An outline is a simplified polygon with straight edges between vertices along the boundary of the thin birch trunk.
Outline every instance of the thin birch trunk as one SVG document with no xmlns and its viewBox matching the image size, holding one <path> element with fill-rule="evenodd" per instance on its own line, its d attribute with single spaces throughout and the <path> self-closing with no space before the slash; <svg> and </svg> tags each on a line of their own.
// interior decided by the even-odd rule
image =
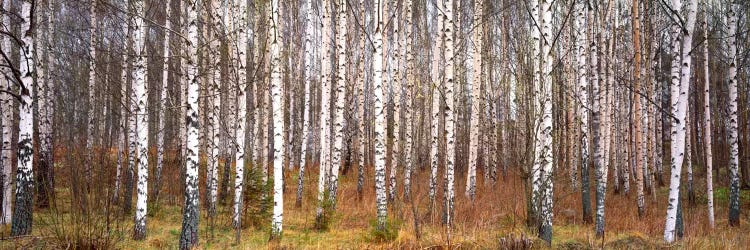
<svg viewBox="0 0 750 250">
<path fill-rule="evenodd" d="M 374 46 L 373 63 L 374 104 L 375 128 L 375 183 L 377 216 L 377 229 L 380 231 L 385 231 L 387 222 L 387 205 L 385 173 L 386 163 L 385 159 L 386 155 L 385 149 L 386 139 L 386 120 L 384 87 L 383 74 L 383 35 L 385 27 L 384 24 L 384 7 L 385 3 L 381 0 L 375 0 L 375 21 L 376 25 L 374 33 L 373 46 Z"/>
<path fill-rule="evenodd" d="M 708 223 L 712 230 L 715 226 L 714 208 L 713 185 L 713 173 L 712 136 L 712 129 L 710 97 L 710 81 L 708 43 L 708 31 L 707 14 L 708 7 L 707 1 L 703 0 L 704 14 L 703 26 L 704 32 L 703 36 L 704 40 L 703 53 L 704 60 L 703 64 L 704 74 L 704 110 L 704 145 L 706 165 L 706 189 L 707 201 Z"/>
</svg>

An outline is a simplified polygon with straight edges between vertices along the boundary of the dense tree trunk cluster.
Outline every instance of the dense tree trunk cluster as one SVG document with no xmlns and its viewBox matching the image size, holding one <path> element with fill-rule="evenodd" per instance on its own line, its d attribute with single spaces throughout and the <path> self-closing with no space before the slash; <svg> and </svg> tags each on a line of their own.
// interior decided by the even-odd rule
<svg viewBox="0 0 750 250">
<path fill-rule="evenodd" d="M 741 189 L 750 187 L 750 115 L 743 111 L 750 107 L 748 5 L 742 1 L 673 0 L 667 1 L 438 0 L 434 1 L 333 0 L 269 1 L 223 0 L 97 0 L 75 1 L 45 0 L 2 0 L 0 35 L 0 123 L 2 145 L 0 155 L 0 225 L 10 224 L 13 236 L 31 234 L 34 209 L 56 208 L 56 174 L 62 169 L 71 176 L 65 182 L 75 208 L 87 212 L 114 207 L 129 215 L 136 191 L 132 238 L 147 240 L 149 205 L 181 202 L 183 217 L 179 243 L 181 249 L 198 247 L 200 212 L 205 207 L 211 228 L 215 219 L 230 217 L 238 244 L 254 208 L 268 204 L 256 213 L 270 213 L 270 240 L 280 240 L 284 231 L 284 193 L 298 207 L 315 208 L 314 227 L 324 230 L 344 197 L 342 182 L 356 178 L 357 202 L 375 203 L 376 230 L 392 231 L 389 216 L 401 216 L 402 208 L 410 205 L 415 218 L 418 209 L 414 202 L 424 198 L 432 219 L 441 215 L 449 245 L 459 217 L 456 202 L 473 204 L 518 177 L 525 189 L 526 223 L 544 242 L 552 243 L 557 198 L 568 192 L 576 197 L 575 217 L 592 226 L 597 237 L 606 236 L 606 195 L 621 195 L 631 201 L 641 220 L 650 205 L 667 203 L 663 238 L 668 244 L 683 236 L 682 209 L 704 196 L 709 229 L 725 216 L 729 226 L 740 226 Z M 728 215 L 715 215 L 714 189 L 728 187 Z M 668 184 L 668 198 L 657 201 L 657 195 Z"/>
</svg>

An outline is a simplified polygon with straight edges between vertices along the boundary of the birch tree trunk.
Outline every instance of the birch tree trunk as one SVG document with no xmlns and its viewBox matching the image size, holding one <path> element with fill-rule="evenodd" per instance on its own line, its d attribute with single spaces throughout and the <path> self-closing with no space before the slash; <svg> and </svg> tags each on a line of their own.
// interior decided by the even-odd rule
<svg viewBox="0 0 750 250">
<path fill-rule="evenodd" d="M 431 75 L 432 81 L 432 94 L 431 101 L 432 105 L 431 134 L 431 168 L 429 192 L 430 202 L 430 206 L 434 208 L 437 182 L 437 175 L 439 164 L 439 152 L 440 136 L 439 128 L 440 116 L 442 115 L 441 108 L 441 89 L 443 84 L 440 72 L 440 66 L 442 53 L 442 49 L 444 37 L 444 24 L 442 8 L 436 8 L 437 15 L 436 34 L 434 39 L 435 46 L 432 47 Z"/>
<path fill-rule="evenodd" d="M 405 37 L 406 42 L 403 49 L 406 59 L 406 65 L 405 80 L 406 86 L 405 113 L 404 120 L 406 124 L 405 131 L 405 140 L 406 138 L 404 149 L 405 160 L 404 165 L 404 183 L 403 196 L 405 201 L 410 200 L 411 188 L 411 176 L 413 169 L 412 155 L 413 141 L 413 115 L 412 104 L 414 96 L 411 92 L 415 91 L 413 84 L 414 84 L 414 62 L 413 41 L 412 10 L 413 8 L 411 0 L 406 0 L 404 3 L 404 7 L 406 12 L 405 21 Z"/>
<path fill-rule="evenodd" d="M 199 206 L 198 185 L 198 175 L 199 159 L 198 155 L 199 141 L 198 135 L 199 125 L 199 109 L 198 104 L 200 81 L 198 69 L 198 12 L 198 0 L 193 0 L 184 4 L 189 4 L 187 12 L 188 32 L 187 36 L 188 42 L 184 45 L 189 46 L 187 56 L 187 65 L 188 89 L 187 110 L 189 115 L 185 118 L 187 126 L 186 169 L 185 202 L 183 210 L 183 214 L 182 229 L 180 237 L 180 249 L 189 249 L 198 245 Z"/>
<path fill-rule="evenodd" d="M 314 35 L 313 24 L 313 18 L 312 14 L 313 10 L 312 0 L 305 0 L 305 7 L 306 8 L 305 15 L 306 20 L 305 22 L 304 67 L 304 93 L 303 112 L 302 127 L 303 127 L 301 143 L 301 161 L 299 169 L 297 193 L 295 207 L 301 207 L 302 203 L 303 188 L 305 168 L 307 167 L 307 148 L 310 140 L 309 123 L 312 119 L 311 105 L 310 86 L 313 84 L 314 74 L 313 68 L 315 63 L 313 52 L 314 51 L 313 44 Z"/>
<path fill-rule="evenodd" d="M 542 126 L 537 128 L 537 141 L 540 145 L 541 150 L 538 154 L 541 169 L 540 178 L 541 185 L 540 210 L 540 219 L 539 236 L 549 244 L 551 244 L 552 236 L 553 200 L 553 163 L 554 165 L 552 138 L 553 133 L 552 108 L 552 52 L 551 47 L 554 37 L 552 30 L 553 21 L 551 0 L 542 0 L 541 9 L 541 53 L 542 64 L 540 80 L 539 93 L 538 94 L 541 102 L 536 105 L 541 105 L 541 118 L 540 125 Z"/>
<path fill-rule="evenodd" d="M 329 199 L 333 208 L 335 209 L 337 195 L 339 168 L 342 164 L 344 128 L 344 110 L 346 73 L 349 63 L 346 58 L 346 37 L 347 13 L 346 8 L 347 2 L 343 0 L 339 0 L 337 7 L 338 13 L 337 32 L 338 72 L 335 91 L 336 91 L 335 109 L 333 126 L 334 132 L 334 146 L 332 154 L 332 159 L 329 180 Z"/>
<path fill-rule="evenodd" d="M 243 188 L 244 184 L 245 154 L 245 121 L 247 112 L 246 97 L 247 77 L 246 72 L 247 58 L 246 54 L 247 46 L 247 30 L 249 26 L 247 11 L 247 1 L 237 1 L 237 9 L 235 13 L 237 22 L 237 50 L 234 54 L 237 58 L 237 72 L 238 80 L 236 88 L 237 118 L 234 124 L 235 130 L 233 148 L 235 155 L 234 205 L 233 221 L 233 225 L 236 231 L 236 242 L 240 241 Z M 280 161 L 277 165 L 275 160 L 274 167 L 282 167 Z M 274 147 L 284 147 L 280 143 Z M 280 185 L 283 183 L 280 182 L 274 185 Z M 272 31 L 276 32 L 275 27 Z"/>
<path fill-rule="evenodd" d="M 689 0 L 687 21 L 684 27 L 677 23 L 672 24 L 672 30 L 674 38 L 672 52 L 675 57 L 679 54 L 681 45 L 682 49 L 681 58 L 673 61 L 672 70 L 671 103 L 673 116 L 672 121 L 671 148 L 672 160 L 669 198 L 664 235 L 664 240 L 669 243 L 673 242 L 675 237 L 675 229 L 680 203 L 679 199 L 680 179 L 684 155 L 686 140 L 686 118 L 691 64 L 692 36 L 695 22 L 695 18 L 697 6 L 696 0 Z M 682 5 L 680 0 L 672 0 L 672 8 L 675 10 L 680 10 Z M 678 14 L 674 14 L 675 20 L 684 20 Z M 732 88 L 730 82 L 730 100 L 732 100 Z M 732 112 L 732 106 L 730 103 L 730 117 Z M 736 92 L 734 92 L 734 99 L 736 99 Z M 732 137 L 730 133 L 730 146 Z M 731 158 L 730 160 L 730 170 L 731 168 Z"/>
<path fill-rule="evenodd" d="M 34 47 L 33 24 L 32 2 L 28 1 L 22 1 L 21 12 L 22 20 L 20 25 L 23 36 L 21 42 L 19 69 L 21 78 L 20 87 L 19 120 L 17 161 L 15 199 L 12 218 L 11 235 L 14 236 L 27 235 L 31 233 L 33 212 L 33 156 L 34 152 L 33 143 L 33 131 L 34 129 L 32 103 L 33 89 L 33 78 L 35 67 Z"/>
<path fill-rule="evenodd" d="M 321 82 L 321 112 L 319 120 L 320 124 L 320 159 L 319 168 L 320 172 L 318 180 L 318 206 L 316 212 L 316 224 L 320 226 L 324 223 L 324 203 L 326 198 L 326 183 L 328 180 L 328 170 L 331 165 L 330 134 L 331 123 L 330 108 L 331 64 L 332 60 L 331 55 L 331 43 L 333 36 L 331 32 L 332 27 L 331 4 L 328 0 L 323 0 L 322 34 L 323 52 Z"/>
<path fill-rule="evenodd" d="M 2 161 L 2 190 L 3 194 L 2 205 L 2 213 L 0 216 L 0 224 L 4 225 L 11 223 L 11 215 L 13 203 L 11 178 L 12 172 L 12 137 L 15 126 L 13 123 L 13 98 L 9 93 L 14 93 L 12 88 L 13 84 L 10 79 L 10 75 L 7 69 L 3 67 L 3 83 L 0 87 L 8 93 L 0 94 L 0 103 L 4 112 L 2 114 L 2 147 L 0 148 Z M 3 51 L 10 51 L 11 45 L 11 39 L 4 35 L 0 37 L 0 45 Z M 3 9 L 9 10 L 11 6 L 11 0 L 3 0 Z M 10 15 L 2 15 L 3 23 L 11 23 Z"/>
<path fill-rule="evenodd" d="M 135 64 L 132 72 L 134 81 L 133 91 L 135 95 L 136 109 L 133 111 L 136 118 L 136 132 L 137 152 L 135 156 L 137 158 L 138 166 L 137 199 L 133 239 L 138 240 L 145 239 L 146 233 L 146 222 L 148 189 L 148 117 L 147 102 L 148 95 L 146 83 L 147 65 L 146 58 L 147 56 L 144 18 L 145 14 L 145 2 L 141 0 L 136 0 L 134 4 L 136 16 L 134 26 L 134 52 L 136 56 Z"/>
<path fill-rule="evenodd" d="M 473 201 L 476 193 L 476 175 L 477 161 L 479 150 L 479 132 L 480 122 L 481 84 L 482 54 L 482 34 L 484 31 L 482 28 L 482 20 L 483 8 L 481 0 L 474 0 L 473 34 L 471 45 L 468 45 L 469 52 L 468 53 L 473 61 L 472 64 L 473 68 L 467 70 L 471 77 L 467 77 L 471 91 L 471 115 L 469 120 L 470 124 L 470 138 L 469 161 L 465 195 Z"/>
<path fill-rule="evenodd" d="M 712 152 L 712 130 L 710 98 L 710 86 L 708 42 L 708 36 L 707 11 L 708 7 L 707 1 L 703 1 L 704 6 L 704 21 L 703 19 L 704 39 L 703 53 L 704 59 L 704 107 L 704 145 L 706 165 L 706 188 L 708 220 L 709 226 L 712 230 L 715 226 L 713 190 L 713 168 L 712 163 L 713 159 Z"/>
<path fill-rule="evenodd" d="M 396 196 L 397 183 L 396 178 L 397 171 L 400 165 L 401 153 L 400 127 L 401 99 L 401 92 L 402 90 L 399 76 L 400 74 L 400 50 L 401 46 L 400 39 L 400 33 L 399 29 L 401 25 L 398 4 L 392 1 L 391 12 L 385 14 L 391 16 L 392 28 L 392 34 L 387 45 L 391 48 L 385 48 L 386 56 L 386 63 L 389 69 L 387 76 L 391 85 L 390 88 L 392 92 L 393 110 L 393 122 L 391 128 L 393 134 L 391 150 L 391 164 L 389 174 L 389 188 L 388 197 L 389 201 L 393 201 Z"/>
<path fill-rule="evenodd" d="M 641 146 L 642 137 L 641 128 L 641 97 L 636 95 L 633 101 L 633 128 L 635 151 L 634 149 L 635 165 L 635 176 L 637 184 L 637 199 L 638 213 L 639 217 L 643 216 L 645 211 L 644 194 L 644 176 L 642 164 L 643 158 L 643 154 Z M 634 0 L 632 7 L 633 39 L 633 47 L 635 51 L 634 67 L 635 67 L 633 76 L 634 80 L 633 89 L 640 91 L 641 69 L 640 29 L 639 8 L 638 0 Z"/>
<path fill-rule="evenodd" d="M 279 5 L 278 0 L 272 0 L 271 31 L 271 88 L 274 130 L 273 128 L 274 148 L 274 195 L 273 199 L 274 203 L 272 220 L 271 239 L 280 239 L 282 235 L 283 193 L 283 160 L 285 152 L 285 147 L 283 139 L 283 134 L 285 130 L 285 125 L 283 121 L 284 110 L 282 97 L 283 89 L 281 80 L 280 49 L 279 41 L 282 39 L 279 30 Z"/>
<path fill-rule="evenodd" d="M 171 22 L 172 1 L 168 0 L 167 3 L 164 34 L 163 51 L 163 56 L 164 60 L 162 68 L 162 83 L 160 93 L 160 101 L 161 107 L 159 110 L 159 119 L 157 141 L 157 165 L 155 175 L 155 180 L 153 200 L 157 203 L 161 187 L 161 175 L 163 167 L 165 146 L 164 141 L 166 118 L 165 112 L 168 99 L 167 93 L 168 91 L 169 66 L 171 62 L 170 58 L 171 28 L 172 27 Z"/>
<path fill-rule="evenodd" d="M 728 76 L 729 84 L 728 88 L 729 92 L 729 148 L 730 157 L 729 166 L 730 188 L 729 211 L 729 226 L 738 227 L 740 222 L 739 181 L 738 171 L 739 165 L 738 124 L 738 116 L 737 69 L 737 21 L 737 12 L 739 9 L 739 4 L 733 3 L 728 6 L 728 29 L 727 40 L 729 64 Z M 685 69 L 683 65 L 683 74 Z M 689 76 L 689 67 L 687 75 Z"/>
<path fill-rule="evenodd" d="M 377 215 L 377 229 L 380 231 L 386 231 L 387 215 L 387 204 L 385 176 L 385 161 L 386 153 L 385 149 L 386 139 L 386 119 L 383 73 L 383 49 L 384 15 L 384 2 L 381 0 L 375 0 L 376 15 L 375 20 L 376 24 L 373 45 L 375 50 L 373 56 L 373 66 L 374 102 L 375 130 L 375 183 Z"/>
<path fill-rule="evenodd" d="M 450 243 L 452 220 L 454 207 L 455 187 L 454 181 L 455 181 L 454 171 L 455 163 L 455 128 L 454 83 L 454 65 L 455 61 L 454 54 L 454 43 L 453 30 L 454 26 L 453 13 L 453 0 L 444 0 L 444 8 L 445 25 L 443 34 L 445 39 L 445 50 L 443 57 L 446 61 L 445 70 L 446 84 L 443 89 L 446 104 L 445 113 L 446 153 L 446 194 L 444 194 L 445 206 L 444 216 L 446 223 L 448 240 Z"/>
<path fill-rule="evenodd" d="M 218 66 L 221 60 L 221 39 L 224 35 L 224 28 L 221 14 L 223 13 L 222 2 L 217 0 L 211 0 L 211 6 L 212 8 L 211 23 L 213 31 L 211 34 L 213 37 L 209 45 L 210 47 L 211 65 L 213 65 L 210 69 L 211 82 L 208 91 L 210 98 L 210 106 L 207 110 L 208 114 L 208 127 L 210 138 L 210 145 L 207 182 L 208 196 L 208 216 L 212 218 L 216 215 L 217 189 L 218 181 L 218 170 L 220 159 L 220 146 L 222 139 L 221 135 L 222 133 L 220 125 L 221 115 L 221 81 L 222 77 L 220 67 Z M 230 164 L 226 162 L 223 164 Z"/>
<path fill-rule="evenodd" d="M 122 178 L 121 176 L 124 164 L 128 164 L 128 169 L 125 169 L 126 175 L 129 175 L 131 171 L 129 170 L 130 154 L 126 153 L 129 149 L 129 107 L 130 99 L 128 95 L 129 83 L 128 85 L 129 48 L 131 33 L 130 25 L 131 19 L 129 16 L 124 16 L 125 22 L 123 33 L 127 37 L 121 48 L 123 52 L 122 62 L 123 62 L 120 80 L 121 89 L 120 90 L 120 125 L 120 131 L 118 134 L 118 160 L 116 174 L 116 179 L 113 198 L 116 203 L 119 199 L 119 195 L 120 185 Z M 125 0 L 122 8 L 128 10 L 130 5 L 129 0 Z"/>
<path fill-rule="evenodd" d="M 584 222 L 591 222 L 591 209 L 589 179 L 589 162 L 588 113 L 589 109 L 588 104 L 588 82 L 587 78 L 588 72 L 587 55 L 588 51 L 586 49 L 588 41 L 587 36 L 587 28 L 588 26 L 586 18 L 587 12 L 587 4 L 582 1 L 576 3 L 576 15 L 575 20 L 577 69 L 578 89 L 577 93 L 580 103 L 578 109 L 578 118 L 580 125 L 580 151 L 582 208 Z"/>
<path fill-rule="evenodd" d="M 365 151 L 369 149 L 365 143 L 365 120 L 366 116 L 365 101 L 367 96 L 365 92 L 365 70 L 366 58 L 368 50 L 365 44 L 365 35 L 367 35 L 365 30 L 359 30 L 359 47 L 361 50 L 360 60 L 357 79 L 358 97 L 357 103 L 358 129 L 357 136 L 358 170 L 357 187 L 358 199 L 362 200 L 364 183 L 365 167 Z M 366 9 L 364 0 L 360 0 L 359 15 L 360 20 L 364 20 L 364 24 L 369 24 L 370 13 Z"/>
<path fill-rule="evenodd" d="M 89 62 L 88 95 L 88 121 L 86 142 L 87 154 L 86 162 L 84 170 L 86 181 L 86 192 L 90 191 L 92 179 L 93 157 L 95 155 L 94 142 L 95 133 L 94 129 L 97 122 L 95 119 L 96 92 L 95 88 L 96 84 L 96 63 L 97 57 L 96 53 L 97 39 L 96 41 L 97 33 L 97 1 L 91 1 L 89 8 L 89 26 L 90 31 L 89 44 Z"/>
<path fill-rule="evenodd" d="M 55 30 L 54 26 L 55 18 L 53 14 L 55 2 L 54 0 L 48 0 L 43 8 L 47 11 L 37 11 L 37 16 L 38 20 L 47 19 L 47 24 L 44 36 L 37 36 L 38 49 L 45 51 L 45 53 L 39 54 L 40 62 L 44 62 L 46 74 L 38 74 L 37 78 L 39 91 L 38 96 L 39 124 L 39 172 L 37 175 L 37 194 L 38 206 L 42 208 L 49 207 L 50 200 L 54 200 L 54 171 L 52 125 L 54 110 L 54 83 L 52 75 L 55 71 L 54 65 L 53 45 Z M 2 166 L 2 160 L 0 160 L 0 166 Z"/>
</svg>

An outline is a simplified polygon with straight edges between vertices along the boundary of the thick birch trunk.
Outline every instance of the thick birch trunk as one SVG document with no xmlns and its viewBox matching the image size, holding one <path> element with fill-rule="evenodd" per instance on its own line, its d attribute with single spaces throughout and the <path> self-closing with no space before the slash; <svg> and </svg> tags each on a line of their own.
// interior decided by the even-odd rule
<svg viewBox="0 0 750 250">
<path fill-rule="evenodd" d="M 274 195 L 273 199 L 274 203 L 272 219 L 271 239 L 280 239 L 282 234 L 283 194 L 283 160 L 285 152 L 285 147 L 283 139 L 283 134 L 286 127 L 283 121 L 283 89 L 281 79 L 281 73 L 280 46 L 281 34 L 279 31 L 279 5 L 278 0 L 272 0 L 271 28 L 271 87 L 273 118 L 274 162 L 273 160 L 274 169 L 273 173 L 274 177 Z"/>
<path fill-rule="evenodd" d="M 730 159 L 729 166 L 730 188 L 729 211 L 729 225 L 735 227 L 739 226 L 740 221 L 739 182 L 738 170 L 739 164 L 738 125 L 738 116 L 737 69 L 737 21 L 737 13 L 739 6 L 737 3 L 729 5 L 728 32 L 727 44 L 729 52 L 728 56 L 730 64 L 728 73 L 729 87 L 728 85 L 729 95 L 729 143 Z M 689 76 L 689 67 L 687 76 Z"/>
<path fill-rule="evenodd" d="M 332 34 L 331 30 L 332 26 L 331 17 L 331 5 L 329 0 L 323 0 L 323 5 L 324 13 L 322 18 L 323 48 L 321 83 L 321 112 L 319 120 L 320 132 L 320 156 L 318 186 L 318 206 L 316 212 L 316 223 L 323 223 L 324 204 L 326 197 L 326 186 L 328 170 L 331 164 L 330 135 L 331 122 L 330 107 L 331 66 L 331 46 Z"/>
<path fill-rule="evenodd" d="M 187 64 L 183 64 L 187 69 L 188 84 L 187 89 L 188 98 L 186 99 L 188 115 L 185 120 L 187 125 L 186 162 L 186 170 L 185 201 L 183 211 L 182 231 L 180 237 L 180 249 L 189 249 L 198 245 L 199 206 L 198 187 L 198 175 L 199 159 L 198 155 L 199 141 L 198 135 L 199 125 L 199 109 L 198 104 L 200 81 L 198 69 L 198 21 L 198 5 L 197 0 L 189 3 L 187 13 L 188 31 L 186 44 L 188 52 L 187 57 Z"/>
<path fill-rule="evenodd" d="M 24 18 L 20 25 L 23 36 L 20 52 L 20 58 L 19 67 L 21 79 L 20 86 L 19 120 L 18 141 L 15 200 L 12 219 L 11 236 L 27 235 L 31 233 L 33 213 L 33 179 L 34 175 L 33 168 L 33 158 L 34 150 L 32 141 L 34 128 L 33 117 L 33 78 L 35 66 L 34 47 L 32 8 L 32 3 L 28 1 L 23 1 L 21 9 L 21 16 Z"/>
<path fill-rule="evenodd" d="M 672 113 L 675 118 L 672 118 L 671 149 L 672 156 L 669 201 L 667 209 L 666 223 L 664 233 L 664 240 L 669 243 L 673 242 L 675 238 L 677 217 L 680 204 L 679 198 L 680 184 L 680 180 L 686 142 L 687 122 L 686 122 L 688 95 L 691 65 L 692 36 L 695 22 L 695 18 L 697 6 L 696 0 L 690 0 L 687 19 L 685 28 L 675 23 L 672 27 L 673 36 L 677 39 L 673 39 L 672 50 L 674 56 L 681 55 L 681 64 L 679 59 L 674 60 L 672 64 L 672 76 L 671 97 Z M 672 8 L 676 10 L 680 10 L 682 5 L 680 0 L 672 0 Z M 732 99 L 732 89 L 730 80 L 730 100 L 736 100 L 736 90 Z M 675 15 L 674 17 L 683 20 L 679 15 Z M 730 117 L 732 112 L 732 106 L 730 103 Z M 680 55 L 680 45 L 683 48 Z M 732 138 L 730 133 L 730 146 Z M 730 170 L 731 168 L 731 156 L 730 158 Z"/>
<path fill-rule="evenodd" d="M 330 174 L 329 179 L 329 199 L 333 208 L 335 208 L 337 195 L 339 168 L 342 164 L 344 128 L 344 110 L 346 74 L 348 63 L 345 52 L 346 48 L 346 28 L 347 20 L 346 1 L 340 0 L 337 4 L 338 13 L 337 32 L 338 72 L 335 91 L 336 95 L 333 126 L 334 136 L 334 141 Z"/>
<path fill-rule="evenodd" d="M 541 117 L 540 125 L 537 129 L 538 142 L 541 150 L 538 154 L 541 169 L 540 176 L 541 189 L 540 206 L 540 219 L 539 236 L 549 244 L 551 244 L 552 237 L 553 201 L 553 164 L 554 166 L 552 138 L 553 133 L 552 92 L 552 52 L 551 47 L 554 37 L 552 26 L 553 25 L 551 0 L 542 0 L 541 9 L 541 55 L 542 63 L 540 79 L 539 93 Z"/>
<path fill-rule="evenodd" d="M 146 28 L 143 16 L 145 15 L 145 2 L 141 0 L 136 0 L 134 4 L 136 16 L 134 26 L 134 37 L 135 41 L 134 46 L 136 58 L 134 67 L 132 72 L 134 81 L 133 91 L 135 95 L 136 108 L 133 114 L 136 118 L 136 145 L 137 151 L 135 157 L 137 158 L 138 166 L 137 199 L 133 239 L 138 240 L 145 239 L 146 233 L 146 216 L 147 212 L 148 184 L 148 119 L 147 101 L 148 95 L 146 83 L 147 66 L 146 57 Z"/>
</svg>

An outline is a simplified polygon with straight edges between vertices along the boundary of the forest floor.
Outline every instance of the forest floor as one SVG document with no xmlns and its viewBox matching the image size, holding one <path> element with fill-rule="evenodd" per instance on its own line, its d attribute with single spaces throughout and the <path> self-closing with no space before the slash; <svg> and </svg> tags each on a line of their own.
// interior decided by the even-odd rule
<svg viewBox="0 0 750 250">
<path fill-rule="evenodd" d="M 380 241 L 373 232 L 375 205 L 373 182 L 368 180 L 362 200 L 358 199 L 356 188 L 356 169 L 342 176 L 336 213 L 331 217 L 329 231 L 314 230 L 317 168 L 308 171 L 303 207 L 295 207 L 296 172 L 286 177 L 287 182 L 295 184 L 288 186 L 285 194 L 283 238 L 269 245 L 268 225 L 248 226 L 242 230 L 240 244 L 235 244 L 235 232 L 231 226 L 231 206 L 218 205 L 218 214 L 212 226 L 207 219 L 205 209 L 201 210 L 199 249 L 257 249 L 270 248 L 293 249 L 414 249 L 419 248 L 442 249 L 448 246 L 446 231 L 439 218 L 443 207 L 438 204 L 431 214 L 427 183 L 428 171 L 420 171 L 415 177 L 414 202 L 390 202 L 388 215 L 396 232 L 391 241 Z M 697 202 L 684 205 L 685 237 L 673 244 L 664 244 L 662 238 L 668 190 L 668 186 L 658 188 L 655 195 L 646 193 L 646 213 L 642 218 L 638 218 L 634 185 L 628 195 L 614 193 L 610 182 L 606 203 L 606 233 L 603 240 L 595 238 L 593 224 L 585 224 L 581 219 L 580 191 L 572 189 L 566 178 L 555 180 L 555 211 L 552 248 L 563 249 L 645 249 L 668 248 L 705 249 L 746 249 L 750 244 L 750 191 L 743 190 L 741 195 L 742 215 L 740 227 L 728 227 L 727 222 L 728 193 L 725 184 L 716 183 L 716 229 L 710 230 L 707 225 L 705 190 L 702 177 L 696 176 Z M 72 219 L 82 213 L 71 213 L 71 189 L 58 188 L 57 208 L 37 209 L 34 214 L 34 225 L 32 236 L 8 239 L 9 227 L 0 228 L 0 249 L 43 249 L 93 245 L 106 248 L 131 249 L 177 249 L 182 219 L 182 194 L 166 192 L 158 205 L 150 201 L 147 222 L 147 238 L 141 242 L 132 240 L 132 214 L 110 213 L 107 217 L 103 211 L 121 211 L 120 207 L 99 205 L 96 215 L 83 220 Z M 455 219 L 450 244 L 453 248 L 474 249 L 523 248 L 523 243 L 534 248 L 550 248 L 525 226 L 525 203 L 523 182 L 516 174 L 510 171 L 508 176 L 494 185 L 483 186 L 480 173 L 476 200 L 472 202 L 464 196 L 463 179 L 459 176 L 457 183 Z M 166 180 L 165 190 L 179 190 L 179 182 Z M 61 180 L 57 187 L 67 187 L 66 180 Z M 415 231 L 415 216 L 418 223 L 418 237 Z M 438 189 L 438 197 L 442 197 L 442 188 Z M 205 200 L 201 191 L 201 204 Z"/>
</svg>

